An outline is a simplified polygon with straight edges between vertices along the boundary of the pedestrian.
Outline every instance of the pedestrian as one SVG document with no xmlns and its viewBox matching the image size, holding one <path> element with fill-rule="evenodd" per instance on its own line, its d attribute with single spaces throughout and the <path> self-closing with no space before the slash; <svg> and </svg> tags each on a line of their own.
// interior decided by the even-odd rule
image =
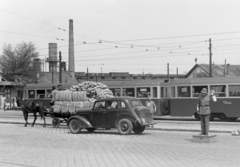
<svg viewBox="0 0 240 167">
<path fill-rule="evenodd" d="M 153 116 L 156 111 L 156 109 L 157 109 L 155 104 L 154 101 L 151 100 L 151 96 L 149 95 L 147 96 L 149 101 L 145 102 L 147 103 L 147 106 L 150 110 L 151 117 L 152 121 L 150 122 L 153 122 Z M 150 126 L 153 128 L 153 125 Z"/>
<path fill-rule="evenodd" d="M 62 89 L 62 84 L 60 84 L 57 86 L 57 90 L 61 91 Z"/>
<path fill-rule="evenodd" d="M 200 95 L 199 96 L 198 104 L 199 112 L 198 112 L 200 117 L 201 123 L 201 135 L 208 135 L 209 131 L 209 119 L 211 111 L 210 110 L 210 101 L 216 101 L 216 95 L 215 97 L 214 92 L 213 90 L 209 96 L 208 92 L 206 88 L 203 88 Z"/>
</svg>

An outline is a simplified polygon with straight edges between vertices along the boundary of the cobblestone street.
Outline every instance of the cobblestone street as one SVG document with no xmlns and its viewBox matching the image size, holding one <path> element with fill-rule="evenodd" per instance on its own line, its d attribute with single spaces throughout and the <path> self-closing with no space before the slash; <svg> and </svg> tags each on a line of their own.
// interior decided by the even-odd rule
<svg viewBox="0 0 240 167">
<path fill-rule="evenodd" d="M 85 131 L 79 135 L 71 134 L 66 126 L 57 128 L 37 126 L 33 127 L 25 127 L 21 124 L 1 124 L 0 129 L 0 167 L 17 167 L 21 166 L 34 167 L 60 167 L 99 166 L 118 166 L 122 167 L 131 166 L 162 166 L 166 167 L 173 166 L 206 167 L 213 166 L 240 166 L 239 160 L 240 150 L 240 137 L 225 133 L 221 133 L 217 134 L 217 142 L 213 143 L 192 143 L 192 135 L 197 134 L 196 132 L 171 132 L 165 131 L 147 130 L 141 135 L 137 135 L 133 134 L 128 136 L 123 136 L 119 135 L 116 129 L 110 130 L 98 130 L 91 134 Z"/>
</svg>

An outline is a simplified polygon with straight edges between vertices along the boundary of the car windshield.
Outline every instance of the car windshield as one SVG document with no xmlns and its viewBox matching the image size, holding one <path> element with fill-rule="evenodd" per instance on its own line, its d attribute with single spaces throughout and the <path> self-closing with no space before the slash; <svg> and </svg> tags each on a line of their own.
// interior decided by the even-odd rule
<svg viewBox="0 0 240 167">
<path fill-rule="evenodd" d="M 131 102 L 132 106 L 143 106 L 142 102 L 138 100 L 132 100 Z"/>
</svg>

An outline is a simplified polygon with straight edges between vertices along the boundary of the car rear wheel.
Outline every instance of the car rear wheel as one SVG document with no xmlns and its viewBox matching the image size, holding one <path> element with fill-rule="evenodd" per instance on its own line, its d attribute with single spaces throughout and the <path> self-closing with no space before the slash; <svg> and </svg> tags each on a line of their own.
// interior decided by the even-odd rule
<svg viewBox="0 0 240 167">
<path fill-rule="evenodd" d="M 69 130 L 72 132 L 70 133 L 77 134 L 81 132 L 81 125 L 79 120 L 77 119 L 72 119 L 69 123 L 68 128 L 69 126 Z"/>
<path fill-rule="evenodd" d="M 133 132 L 137 134 L 141 134 L 145 129 L 145 126 L 141 127 L 137 127 L 133 128 Z"/>
<path fill-rule="evenodd" d="M 132 122 L 128 119 L 121 119 L 118 123 L 118 124 L 117 128 L 119 133 L 122 135 L 129 135 L 133 129 L 133 127 Z"/>
<path fill-rule="evenodd" d="M 86 128 L 89 133 L 91 133 L 95 131 L 97 129 L 95 128 Z"/>
</svg>

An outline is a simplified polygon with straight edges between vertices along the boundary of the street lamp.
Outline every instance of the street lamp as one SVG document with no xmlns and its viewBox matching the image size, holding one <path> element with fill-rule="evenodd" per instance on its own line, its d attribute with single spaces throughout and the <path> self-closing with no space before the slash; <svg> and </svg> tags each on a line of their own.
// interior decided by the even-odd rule
<svg viewBox="0 0 240 167">
<path fill-rule="evenodd" d="M 101 75 L 102 73 L 102 65 L 103 65 L 105 64 L 101 64 Z"/>
</svg>

